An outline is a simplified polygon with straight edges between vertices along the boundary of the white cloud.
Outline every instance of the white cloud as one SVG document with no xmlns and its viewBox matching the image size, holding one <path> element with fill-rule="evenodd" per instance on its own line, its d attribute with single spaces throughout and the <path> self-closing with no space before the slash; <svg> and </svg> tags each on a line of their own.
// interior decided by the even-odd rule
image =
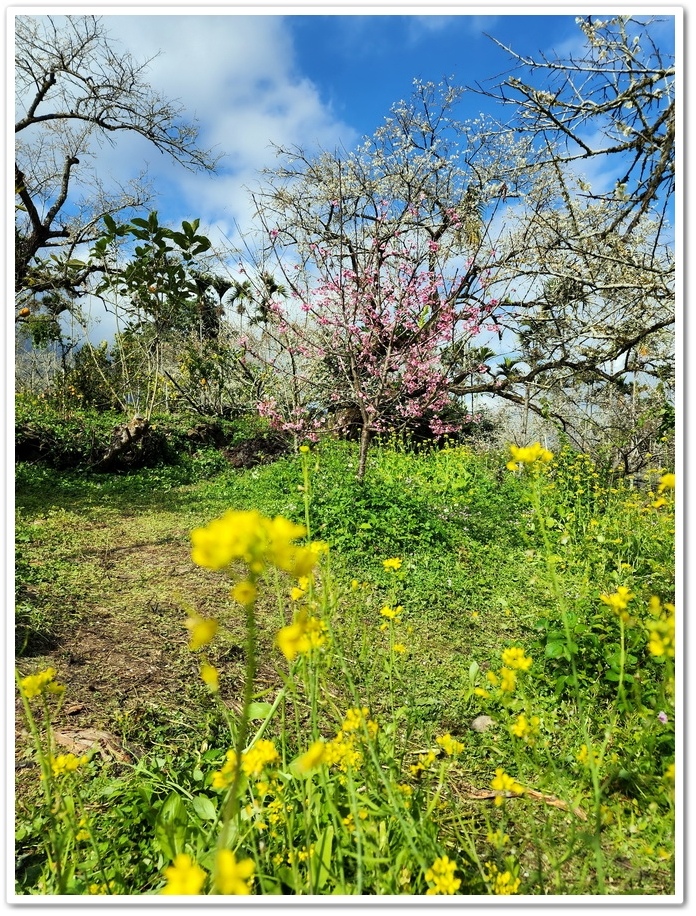
<svg viewBox="0 0 696 916">
<path fill-rule="evenodd" d="M 159 190 L 169 209 L 179 209 L 178 219 L 204 216 L 209 223 L 220 221 L 231 230 L 235 221 L 244 224 L 251 214 L 245 187 L 254 181 L 260 169 L 275 162 L 273 144 L 332 149 L 339 145 L 351 146 L 357 138 L 356 130 L 337 119 L 321 98 L 317 87 L 300 73 L 289 30 L 282 17 L 265 15 L 175 15 L 168 10 L 166 15 L 109 14 L 102 17 L 109 34 L 139 62 L 153 58 L 147 70 L 147 81 L 162 97 L 180 102 L 184 120 L 196 120 L 199 127 L 199 145 L 223 155 L 217 176 L 189 172 L 168 160 L 140 137 L 122 134 L 115 146 L 104 145 L 99 154 L 100 174 L 122 181 L 137 174 L 146 162 L 155 190 Z"/>
</svg>

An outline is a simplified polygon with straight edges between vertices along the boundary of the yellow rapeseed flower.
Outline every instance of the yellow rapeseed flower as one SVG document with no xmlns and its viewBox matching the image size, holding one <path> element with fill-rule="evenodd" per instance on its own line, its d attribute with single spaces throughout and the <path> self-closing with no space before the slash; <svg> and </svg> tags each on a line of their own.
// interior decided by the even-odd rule
<svg viewBox="0 0 696 916">
<path fill-rule="evenodd" d="M 69 772 L 73 772 L 88 762 L 88 755 L 83 755 L 78 758 L 72 753 L 61 754 L 54 758 L 51 758 L 51 767 L 53 776 L 57 777 Z"/>
<path fill-rule="evenodd" d="M 257 589 L 254 583 L 248 580 L 242 580 L 233 587 L 231 594 L 232 598 L 240 604 L 245 606 L 251 604 L 256 600 L 257 594 Z"/>
<path fill-rule="evenodd" d="M 668 489 L 674 490 L 676 482 L 675 473 L 667 473 L 662 476 L 659 483 L 656 491 L 660 494 Z"/>
<path fill-rule="evenodd" d="M 509 668 L 527 671 L 531 666 L 533 662 L 532 658 L 525 655 L 524 650 L 520 647 L 509 647 L 502 651 L 502 663 Z"/>
<path fill-rule="evenodd" d="M 388 606 L 384 606 L 380 611 L 380 615 L 388 619 L 393 620 L 398 620 L 403 610 L 403 606 L 398 606 L 394 608 Z"/>
<path fill-rule="evenodd" d="M 500 673 L 501 675 L 501 691 L 510 693 L 514 692 L 516 685 L 516 674 L 514 670 L 503 666 Z"/>
<path fill-rule="evenodd" d="M 179 853 L 175 858 L 173 864 L 164 870 L 164 875 L 168 883 L 160 893 L 164 895 L 199 895 L 207 876 L 206 872 L 186 853 Z"/>
<path fill-rule="evenodd" d="M 506 774 L 502 768 L 497 768 L 495 776 L 490 784 L 491 788 L 499 792 L 508 793 L 515 795 L 519 795 L 523 793 L 524 789 L 522 785 L 518 783 L 511 777 Z M 504 795 L 498 795 L 495 799 L 495 805 L 499 806 L 503 804 L 505 799 Z"/>
<path fill-rule="evenodd" d="M 521 713 L 510 727 L 510 730 L 513 735 L 522 739 L 529 744 L 533 743 L 534 739 L 538 734 L 540 722 L 539 717 L 534 715 L 528 720 L 525 713 Z"/>
<path fill-rule="evenodd" d="M 272 741 L 260 739 L 254 745 L 242 753 L 242 770 L 249 776 L 259 776 L 265 767 L 279 760 L 279 756 L 274 744 Z"/>
<path fill-rule="evenodd" d="M 214 884 L 219 893 L 223 895 L 250 895 L 252 888 L 255 865 L 252 859 L 237 861 L 234 852 L 223 848 L 217 853 L 214 874 Z"/>
<path fill-rule="evenodd" d="M 304 654 L 324 644 L 326 640 L 326 634 L 327 628 L 324 622 L 316 618 L 308 616 L 307 612 L 303 609 L 296 616 L 293 623 L 282 628 L 276 636 L 276 644 L 288 661 L 292 661 L 299 654 Z"/>
<path fill-rule="evenodd" d="M 358 769 L 362 764 L 363 760 L 363 756 L 359 749 L 355 746 L 353 735 L 346 735 L 340 730 L 338 734 L 331 742 L 327 743 L 325 750 L 325 762 L 330 766 L 335 766 L 343 772 L 347 772 L 349 768 Z"/>
<path fill-rule="evenodd" d="M 374 737 L 378 730 L 378 726 L 376 722 L 369 719 L 369 707 L 364 707 L 360 708 L 356 707 L 347 711 L 342 727 L 342 731 L 348 733 L 358 731 L 364 724 L 370 737 Z"/>
<path fill-rule="evenodd" d="M 219 677 L 217 669 L 213 666 L 206 662 L 201 663 L 200 673 L 201 677 L 205 684 L 214 692 L 219 689 Z"/>
<path fill-rule="evenodd" d="M 546 463 L 553 459 L 553 453 L 542 447 L 540 443 L 537 442 L 531 445 L 523 447 L 518 447 L 514 445 L 509 446 L 512 457 L 511 461 L 507 463 L 506 467 L 510 470 L 517 470 L 520 464 L 533 464 L 538 461 Z"/>
<path fill-rule="evenodd" d="M 461 885 L 461 879 L 455 878 L 454 874 L 457 868 L 456 863 L 452 861 L 446 855 L 436 859 L 430 868 L 425 871 L 425 878 L 430 886 L 426 892 L 426 895 L 451 895 L 455 894 Z"/>
<path fill-rule="evenodd" d="M 628 603 L 635 597 L 626 586 L 619 586 L 614 594 L 604 594 L 600 595 L 600 600 L 611 608 L 617 616 L 619 616 L 624 622 L 628 622 L 630 616 L 626 611 Z"/>
<path fill-rule="evenodd" d="M 420 774 L 429 768 L 436 759 L 437 756 L 435 751 L 431 750 L 424 754 L 420 754 L 417 763 L 410 766 L 410 773 L 415 776 L 420 776 Z"/>
<path fill-rule="evenodd" d="M 21 688 L 26 698 L 30 699 L 38 696 L 45 692 L 53 683 L 56 676 L 56 671 L 52 666 L 45 670 L 29 676 L 22 678 L 20 682 Z"/>
<path fill-rule="evenodd" d="M 595 765 L 599 763 L 600 755 L 596 749 L 591 752 L 586 744 L 582 744 L 580 749 L 576 755 L 576 758 L 581 765 L 589 767 L 592 760 Z"/>
<path fill-rule="evenodd" d="M 492 886 L 493 893 L 497 895 L 512 895 L 517 893 L 521 882 L 519 878 L 514 877 L 510 871 L 500 872 L 495 864 L 491 863 L 485 863 L 488 870 L 487 880 Z"/>
<path fill-rule="evenodd" d="M 675 606 L 670 603 L 662 604 L 658 596 L 652 596 L 649 603 L 649 610 L 652 617 L 656 619 L 647 622 L 646 626 L 650 635 L 649 639 L 648 648 L 651 654 L 658 658 L 666 657 L 673 658 L 675 654 Z"/>
<path fill-rule="evenodd" d="M 195 651 L 209 644 L 217 633 L 218 623 L 215 619 L 209 618 L 204 618 L 197 614 L 193 614 L 188 617 L 184 624 L 190 633 L 189 650 Z"/>
<path fill-rule="evenodd" d="M 303 775 L 310 772 L 325 762 L 326 754 L 326 743 L 322 740 L 316 740 L 304 754 L 299 757 L 296 763 L 296 767 L 299 773 Z"/>
<path fill-rule="evenodd" d="M 306 531 L 304 527 L 280 516 L 271 519 L 260 514 L 257 510 L 241 511 L 230 510 L 221 517 L 210 522 L 207 526 L 194 529 L 191 533 L 193 562 L 203 567 L 216 570 L 225 569 L 236 559 L 245 563 L 252 574 L 257 575 L 269 566 L 273 566 L 297 578 L 308 575 L 316 563 L 319 553 L 324 549 L 324 545 L 297 546 L 294 542 L 305 535 Z"/>
<path fill-rule="evenodd" d="M 448 732 L 444 735 L 436 738 L 436 743 L 444 750 L 446 754 L 452 756 L 461 753 L 464 749 L 464 744 L 456 740 Z"/>
</svg>

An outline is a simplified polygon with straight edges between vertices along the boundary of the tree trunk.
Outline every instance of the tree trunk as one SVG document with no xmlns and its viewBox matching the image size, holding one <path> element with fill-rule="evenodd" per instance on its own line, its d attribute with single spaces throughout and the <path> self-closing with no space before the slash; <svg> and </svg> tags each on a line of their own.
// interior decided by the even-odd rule
<svg viewBox="0 0 696 916">
<path fill-rule="evenodd" d="M 368 451 L 371 439 L 371 432 L 369 427 L 367 424 L 363 424 L 361 432 L 360 443 L 359 466 L 358 465 L 357 479 L 361 482 L 364 478 Z"/>
<path fill-rule="evenodd" d="M 111 471 L 123 456 L 130 452 L 149 430 L 150 425 L 148 420 L 137 415 L 128 423 L 114 427 L 110 446 L 104 454 L 91 468 L 101 471 Z"/>
</svg>

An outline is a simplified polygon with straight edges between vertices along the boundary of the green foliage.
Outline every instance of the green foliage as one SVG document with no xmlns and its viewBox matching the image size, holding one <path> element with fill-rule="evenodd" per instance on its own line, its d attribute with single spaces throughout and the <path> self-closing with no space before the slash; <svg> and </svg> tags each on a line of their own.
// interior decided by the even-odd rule
<svg viewBox="0 0 696 916">
<path fill-rule="evenodd" d="M 370 480 L 358 486 L 349 466 L 358 459 L 352 444 L 327 442 L 310 451 L 246 471 L 226 470 L 195 483 L 176 483 L 179 468 L 162 467 L 105 479 L 20 465 L 18 476 L 18 577 L 53 599 L 83 615 L 91 586 L 101 604 L 118 599 L 129 612 L 140 601 L 153 546 L 175 535 L 180 558 L 188 548 L 186 532 L 235 507 L 310 521 L 312 539 L 334 539 L 314 578 L 302 584 L 268 573 L 259 578 L 254 640 L 245 640 L 240 606 L 225 606 L 230 580 L 209 570 L 178 581 L 176 607 L 218 619 L 220 629 L 212 644 L 191 655 L 180 619 L 146 610 L 144 619 L 165 646 L 182 631 L 168 666 L 177 677 L 176 710 L 152 702 L 126 712 L 116 700 L 112 727 L 139 751 L 130 763 L 116 765 L 94 757 L 74 774 L 49 779 L 52 805 L 28 789 L 20 793 L 17 844 L 19 893 L 105 893 L 160 893 L 175 856 L 185 852 L 211 877 L 221 828 L 227 830 L 226 848 L 254 866 L 253 891 L 260 894 L 424 894 L 436 886 L 433 867 L 445 855 L 454 863 L 457 895 L 672 893 L 674 848 L 674 674 L 670 646 L 674 502 L 664 481 L 643 492 L 609 485 L 583 456 L 562 454 L 546 466 L 510 472 L 499 454 L 476 455 L 463 448 L 415 453 L 377 448 Z M 258 674 L 248 701 L 247 749 L 271 740 L 279 759 L 238 782 L 238 804 L 215 782 L 239 733 L 240 682 L 249 677 L 248 652 L 256 655 Z M 102 544 L 129 523 L 143 557 L 131 553 L 122 569 L 136 568 L 136 582 L 113 599 L 104 593 L 104 570 L 90 587 L 97 520 Z M 285 660 L 276 641 L 280 629 L 304 626 L 308 617 L 321 623 L 317 641 Z M 333 747 L 334 756 L 304 773 L 299 761 L 317 740 Z M 211 697 L 198 677 L 202 661 L 216 666 L 221 692 Z M 78 840 L 82 815 L 97 839 L 96 849 Z M 68 556 L 78 551 L 81 579 L 70 581 Z M 493 804 L 493 793 L 511 784 L 524 790 Z M 352 732 L 354 716 L 366 706 L 365 728 Z M 153 591 L 159 598 L 174 587 L 156 577 Z M 46 864 L 50 854 L 66 865 L 56 873 Z M 490 724 L 478 731 L 469 724 L 484 714 Z M 346 734 L 360 755 L 350 765 Z M 233 567 L 233 583 L 251 573 Z M 360 527 L 373 513 L 375 529 Z M 434 517 L 440 528 L 423 528 Z"/>
<path fill-rule="evenodd" d="M 114 428 L 128 422 L 133 417 L 116 411 L 107 411 L 84 405 L 87 398 L 72 385 L 69 395 L 74 402 L 64 407 L 50 396 L 17 395 L 15 411 L 15 443 L 17 460 L 35 462 L 58 469 L 88 469 L 101 458 L 109 446 Z M 257 440 L 258 448 L 263 451 L 268 430 L 268 424 L 259 418 L 248 415 L 232 420 L 203 418 L 187 413 L 176 414 L 166 413 L 153 415 L 147 432 L 134 451 L 127 455 L 127 463 L 120 470 L 178 465 L 179 469 L 171 472 L 175 485 L 201 479 L 224 470 L 228 463 L 221 451 L 228 447 L 237 447 L 249 440 Z"/>
</svg>

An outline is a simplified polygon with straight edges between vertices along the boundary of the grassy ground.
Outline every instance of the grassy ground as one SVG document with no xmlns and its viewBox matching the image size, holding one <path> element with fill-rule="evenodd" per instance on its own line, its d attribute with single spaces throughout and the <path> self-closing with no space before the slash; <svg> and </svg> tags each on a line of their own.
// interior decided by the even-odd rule
<svg viewBox="0 0 696 916">
<path fill-rule="evenodd" d="M 674 843 L 672 797 L 662 775 L 673 756 L 673 727 L 655 719 L 669 701 L 662 667 L 646 651 L 649 616 L 643 611 L 619 633 L 599 598 L 625 582 L 645 605 L 652 594 L 673 601 L 673 521 L 668 507 L 651 508 L 651 496 L 613 488 L 580 460 L 567 458 L 544 483 L 546 524 L 571 631 L 569 652 L 545 549 L 524 479 L 505 469 L 505 455 L 476 455 L 460 448 L 422 455 L 376 449 L 366 484 L 353 481 L 356 453 L 351 445 L 330 442 L 311 454 L 310 534 L 331 544 L 331 572 L 322 571 L 332 596 L 323 606 L 337 648 L 321 670 L 321 711 L 351 706 L 345 673 L 374 718 L 390 719 L 400 736 L 400 765 L 406 773 L 438 736 L 448 732 L 463 746 L 445 781 L 439 825 L 443 846 L 478 864 L 459 893 L 506 893 L 481 866 L 484 860 L 520 879 L 518 893 L 673 894 Z M 52 666 L 67 689 L 50 723 L 60 750 L 94 749 L 85 804 L 122 858 L 125 893 L 152 893 L 162 886 L 162 868 L 178 849 L 163 840 L 156 816 L 174 789 L 185 798 L 204 784 L 230 742 L 224 709 L 240 713 L 246 658 L 244 610 L 232 600 L 225 577 L 191 563 L 189 532 L 234 507 L 305 520 L 301 459 L 292 457 L 249 471 L 227 471 L 206 477 L 203 458 L 196 469 L 156 468 L 121 477 L 78 475 L 20 465 L 17 483 L 17 663 L 22 677 Z M 17 699 L 18 893 L 51 893 L 40 836 L 45 822 L 35 750 Z M 289 610 L 276 597 L 276 577 L 269 575 L 255 608 L 258 631 L 256 702 L 273 701 L 287 682 L 284 661 L 273 641 Z M 199 660 L 188 648 L 187 614 L 194 612 L 221 623 L 206 658 L 221 673 L 217 706 L 199 676 Z M 505 646 L 521 646 L 535 662 L 523 697 L 495 693 L 492 681 Z M 496 768 L 511 768 L 532 793 L 498 807 L 489 786 Z M 536 745 L 516 743 L 509 726 L 533 708 L 541 715 L 542 732 Z M 583 737 L 601 741 L 608 726 L 612 733 L 600 769 L 588 771 L 582 762 Z M 375 885 L 364 893 L 424 893 L 406 865 L 401 885 Z M 297 874 L 273 885 L 269 874 L 267 892 L 300 893 Z M 385 605 L 403 607 L 396 631 L 379 612 Z M 570 656 L 576 668 L 580 695 L 570 690 Z M 384 559 L 400 557 L 398 574 L 383 568 Z M 280 740 L 281 724 L 273 720 L 267 733 Z M 133 827 L 125 833 L 117 824 L 125 816 Z M 356 892 L 336 879 L 337 892 Z M 481 732 L 480 715 L 491 717 Z"/>
</svg>

